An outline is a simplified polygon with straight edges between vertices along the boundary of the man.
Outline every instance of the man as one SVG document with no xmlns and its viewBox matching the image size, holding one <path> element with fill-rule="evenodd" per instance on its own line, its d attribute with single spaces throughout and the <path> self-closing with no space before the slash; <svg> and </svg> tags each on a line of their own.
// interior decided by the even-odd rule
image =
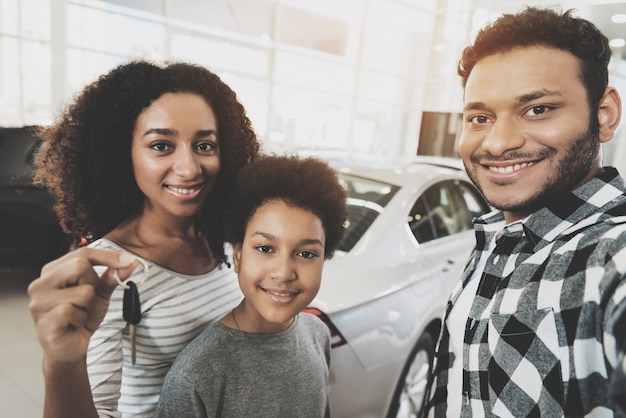
<svg viewBox="0 0 626 418">
<path fill-rule="evenodd" d="M 464 89 L 464 125 L 458 148 L 469 176 L 497 210 L 475 221 L 477 247 L 456 290 L 452 293 L 435 359 L 433 382 L 426 407 L 429 414 L 437 416 L 547 416 L 613 416 L 617 406 L 610 396 L 610 381 L 622 358 L 626 304 L 626 186 L 615 168 L 602 166 L 602 144 L 612 139 L 621 117 L 621 100 L 616 90 L 608 85 L 608 65 L 611 53 L 607 39 L 591 22 L 551 10 L 529 8 L 517 15 L 505 15 L 479 33 L 474 43 L 464 51 L 458 67 Z"/>
</svg>

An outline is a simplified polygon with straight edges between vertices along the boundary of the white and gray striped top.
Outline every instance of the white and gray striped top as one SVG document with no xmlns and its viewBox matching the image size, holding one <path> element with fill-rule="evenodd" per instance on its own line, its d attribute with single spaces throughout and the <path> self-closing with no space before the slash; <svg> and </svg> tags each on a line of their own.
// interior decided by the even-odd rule
<svg viewBox="0 0 626 418">
<path fill-rule="evenodd" d="M 195 276 L 183 275 L 166 269 L 146 260 L 149 266 L 149 276 L 145 282 L 138 286 L 141 302 L 142 319 L 136 328 L 136 365 L 131 364 L 129 330 L 122 316 L 123 289 L 119 287 L 114 291 L 108 311 L 100 327 L 91 338 L 87 358 L 88 370 L 94 401 L 100 417 L 142 417 L 153 416 L 165 375 L 179 352 L 209 324 L 217 321 L 238 304 L 242 297 L 234 271 L 223 264 L 207 274 Z M 94 248 L 122 250 L 118 245 L 105 239 L 100 239 L 89 245 Z M 137 283 L 141 280 L 142 270 L 139 266 L 130 278 Z"/>
</svg>

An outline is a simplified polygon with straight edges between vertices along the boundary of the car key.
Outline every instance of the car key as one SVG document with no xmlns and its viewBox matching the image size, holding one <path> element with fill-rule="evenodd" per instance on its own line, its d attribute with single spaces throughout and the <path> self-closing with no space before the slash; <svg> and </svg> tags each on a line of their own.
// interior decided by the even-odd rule
<svg viewBox="0 0 626 418">
<path fill-rule="evenodd" d="M 131 361 L 134 366 L 136 359 L 136 326 L 141 320 L 141 310 L 139 294 L 137 289 L 137 285 L 132 281 L 128 280 L 125 284 L 127 286 L 124 291 L 123 302 L 123 317 L 129 325 L 130 340 L 131 348 Z"/>
</svg>

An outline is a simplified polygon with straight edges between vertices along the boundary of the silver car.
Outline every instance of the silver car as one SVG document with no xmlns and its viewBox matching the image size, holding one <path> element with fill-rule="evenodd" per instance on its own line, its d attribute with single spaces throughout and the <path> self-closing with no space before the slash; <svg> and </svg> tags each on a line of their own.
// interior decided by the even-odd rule
<svg viewBox="0 0 626 418">
<path fill-rule="evenodd" d="M 333 417 L 415 417 L 421 406 L 427 377 L 447 300 L 467 261 L 475 242 L 471 219 L 491 210 L 489 205 L 468 179 L 459 160 L 422 157 L 398 167 L 381 169 L 350 167 L 338 168 L 349 195 L 349 223 L 346 236 L 339 251 L 325 264 L 321 290 L 308 311 L 321 317 L 331 329 L 333 337 L 331 365 L 331 409 Z"/>
</svg>

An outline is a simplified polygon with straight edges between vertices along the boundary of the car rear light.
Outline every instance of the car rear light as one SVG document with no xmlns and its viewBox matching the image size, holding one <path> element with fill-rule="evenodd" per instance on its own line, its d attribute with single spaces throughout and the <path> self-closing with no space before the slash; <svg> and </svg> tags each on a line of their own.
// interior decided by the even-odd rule
<svg viewBox="0 0 626 418">
<path fill-rule="evenodd" d="M 327 315 L 318 309 L 309 307 L 304 309 L 303 308 L 303 312 L 315 315 L 319 318 L 326 324 L 329 329 L 331 333 L 331 348 L 339 347 L 347 343 L 347 342 L 343 336 Z"/>
</svg>

